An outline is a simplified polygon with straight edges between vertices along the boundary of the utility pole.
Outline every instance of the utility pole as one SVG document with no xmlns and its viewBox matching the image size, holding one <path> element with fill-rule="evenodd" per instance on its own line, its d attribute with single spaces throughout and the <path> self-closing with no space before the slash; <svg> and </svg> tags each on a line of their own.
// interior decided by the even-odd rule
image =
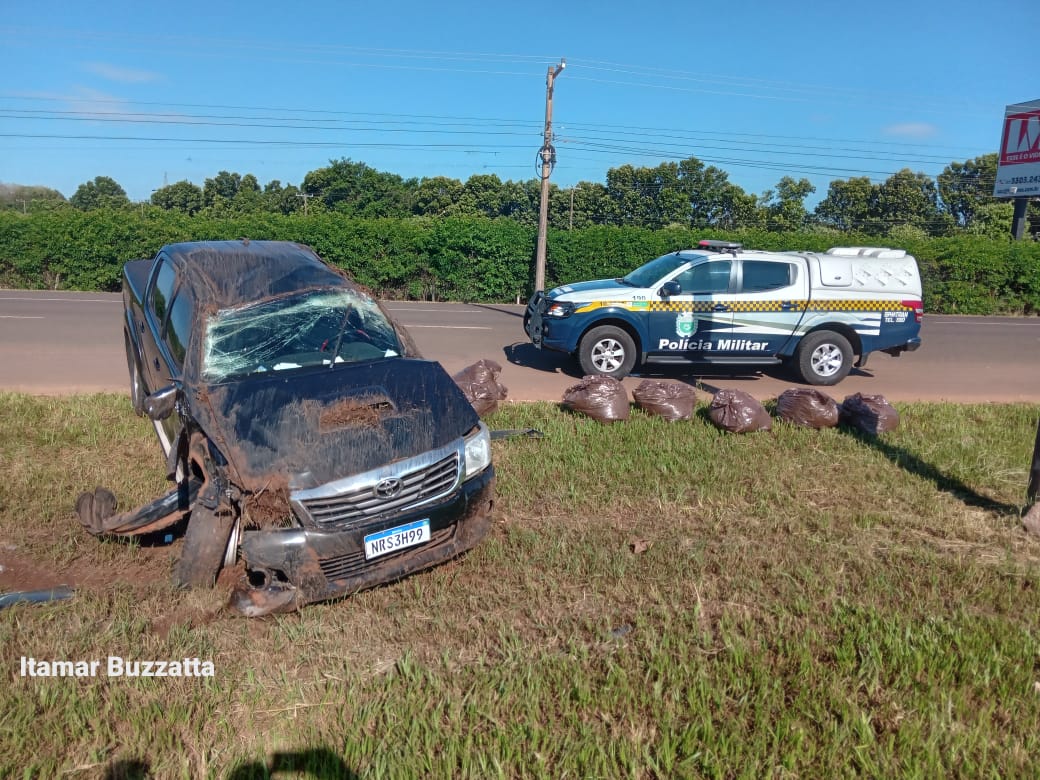
<svg viewBox="0 0 1040 780">
<path fill-rule="evenodd" d="M 574 190 L 580 188 L 580 185 L 574 185 L 570 190 L 570 198 L 569 221 L 569 225 L 568 229 L 571 230 L 573 229 L 573 222 L 574 200 Z"/>
<path fill-rule="evenodd" d="M 309 198 L 314 197 L 313 195 L 306 193 L 297 194 L 297 198 L 303 198 L 304 206 L 305 218 L 308 214 L 308 204 Z"/>
<path fill-rule="evenodd" d="M 555 163 L 555 150 L 552 144 L 552 111 L 553 87 L 555 79 L 565 68 L 565 59 L 562 58 L 557 66 L 549 66 L 547 73 L 545 119 L 543 144 L 539 152 L 541 160 L 541 188 L 535 276 L 535 291 L 544 290 L 545 282 L 546 248 L 549 192 L 549 178 Z"/>
</svg>

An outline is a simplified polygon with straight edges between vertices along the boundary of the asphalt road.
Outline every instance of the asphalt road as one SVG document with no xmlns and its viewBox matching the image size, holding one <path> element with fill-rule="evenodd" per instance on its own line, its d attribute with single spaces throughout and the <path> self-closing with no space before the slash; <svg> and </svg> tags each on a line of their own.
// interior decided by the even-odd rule
<svg viewBox="0 0 1040 780">
<path fill-rule="evenodd" d="M 829 393 L 839 399 L 854 392 L 879 393 L 893 401 L 944 400 L 959 402 L 1040 402 L 1040 318 L 940 316 L 926 314 L 922 332 L 923 346 L 918 351 L 895 358 L 877 352 L 864 370 L 856 370 Z M 0 290 L 0 388 L 37 394 L 61 394 L 104 391 L 127 392 L 127 373 L 122 336 L 122 306 L 119 294 Z M 560 400 L 565 389 L 579 380 L 580 371 L 567 355 L 535 350 L 522 331 L 522 306 L 411 302 L 388 302 L 388 308 L 410 331 L 426 357 L 440 361 L 451 374 L 482 358 L 491 358 L 504 366 L 500 381 L 509 388 L 509 400 Z M 696 382 L 708 392 L 725 387 L 741 388 L 764 401 L 797 384 L 779 368 L 734 377 L 725 373 L 702 374 L 670 367 L 655 370 L 650 376 Z M 630 377 L 624 381 L 631 391 L 642 377 Z"/>
</svg>

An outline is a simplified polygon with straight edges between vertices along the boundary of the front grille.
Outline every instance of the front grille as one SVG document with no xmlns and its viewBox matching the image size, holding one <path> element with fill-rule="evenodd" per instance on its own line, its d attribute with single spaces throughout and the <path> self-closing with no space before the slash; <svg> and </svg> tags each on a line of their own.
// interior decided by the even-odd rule
<svg viewBox="0 0 1040 780">
<path fill-rule="evenodd" d="M 358 575 L 371 566 L 377 566 L 386 561 L 392 560 L 406 554 L 417 552 L 427 547 L 443 543 L 451 539 L 455 531 L 456 526 L 452 525 L 445 528 L 433 531 L 429 541 L 421 545 L 400 550 L 371 560 L 366 560 L 364 550 L 335 557 L 320 559 L 319 564 L 322 571 L 327 580 L 331 581 L 348 578 Z"/>
<path fill-rule="evenodd" d="M 385 497 L 376 493 L 375 484 L 369 484 L 332 496 L 320 498 L 304 498 L 300 502 L 313 520 L 323 526 L 354 523 L 386 514 L 405 511 L 434 499 L 451 491 L 459 481 L 460 461 L 458 452 L 454 452 L 431 465 L 395 475 L 401 482 L 401 490 L 391 497 Z"/>
</svg>

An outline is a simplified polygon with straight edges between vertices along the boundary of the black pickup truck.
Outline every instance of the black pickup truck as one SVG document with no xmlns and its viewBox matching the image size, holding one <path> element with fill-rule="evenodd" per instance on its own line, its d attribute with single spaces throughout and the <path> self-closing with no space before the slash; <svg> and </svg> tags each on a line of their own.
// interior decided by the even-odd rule
<svg viewBox="0 0 1040 780">
<path fill-rule="evenodd" d="M 132 405 L 153 421 L 174 487 L 168 494 L 135 511 L 116 515 L 113 496 L 103 489 L 81 495 L 77 508 L 81 521 L 95 535 L 149 534 L 187 521 L 176 580 L 182 586 L 212 585 L 221 568 L 241 561 L 245 566 L 232 603 L 248 615 L 288 610 L 398 578 L 454 557 L 480 540 L 489 528 L 495 489 L 489 431 L 440 363 L 423 360 L 408 334 L 373 297 L 306 247 L 294 243 L 240 240 L 173 244 L 162 248 L 154 259 L 130 261 L 124 267 L 125 339 Z"/>
</svg>

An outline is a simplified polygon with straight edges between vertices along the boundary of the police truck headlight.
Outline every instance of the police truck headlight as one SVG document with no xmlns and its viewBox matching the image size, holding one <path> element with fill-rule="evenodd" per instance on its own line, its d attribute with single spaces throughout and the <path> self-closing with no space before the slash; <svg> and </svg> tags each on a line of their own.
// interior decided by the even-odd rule
<svg viewBox="0 0 1040 780">
<path fill-rule="evenodd" d="M 489 430 L 484 423 L 480 422 L 477 431 L 465 439 L 464 447 L 465 455 L 465 468 L 464 481 L 478 475 L 491 464 L 491 447 Z"/>
<path fill-rule="evenodd" d="M 574 303 L 564 302 L 552 302 L 545 312 L 546 316 L 557 318 L 563 318 L 568 317 L 574 312 L 575 308 Z"/>
</svg>

